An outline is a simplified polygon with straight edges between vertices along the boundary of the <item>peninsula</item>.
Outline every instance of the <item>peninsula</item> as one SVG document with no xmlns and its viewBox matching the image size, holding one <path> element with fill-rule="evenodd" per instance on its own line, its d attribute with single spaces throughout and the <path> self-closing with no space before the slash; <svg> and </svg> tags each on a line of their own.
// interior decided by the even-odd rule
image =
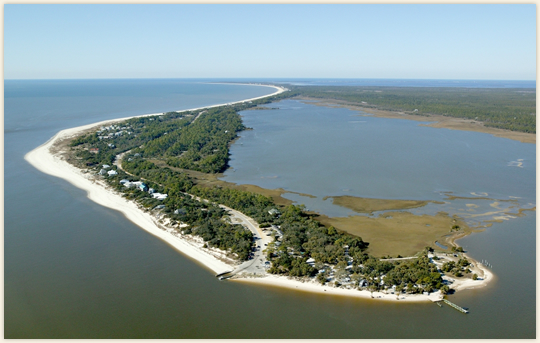
<svg viewBox="0 0 540 343">
<path fill-rule="evenodd" d="M 267 96 L 202 108 L 125 118 L 101 122 L 61 131 L 47 142 L 26 155 L 25 159 L 40 171 L 66 180 L 77 187 L 86 190 L 89 198 L 99 204 L 122 212 L 128 219 L 214 272 L 219 276 L 230 280 L 266 284 L 306 291 L 396 301 L 438 301 L 445 294 L 453 291 L 484 286 L 494 277 L 483 264 L 471 259 L 457 245 L 445 251 L 427 246 L 412 256 L 369 256 L 369 243 L 358 237 L 323 224 L 300 206 L 275 203 L 275 198 L 223 185 L 213 186 L 190 176 L 196 173 L 213 175 L 227 168 L 229 144 L 236 138 L 238 132 L 245 129 L 237 112 L 290 96 L 286 88 L 270 85 L 277 91 Z M 459 218 L 443 218 L 447 232 L 463 233 L 463 223 L 451 225 Z"/>
</svg>

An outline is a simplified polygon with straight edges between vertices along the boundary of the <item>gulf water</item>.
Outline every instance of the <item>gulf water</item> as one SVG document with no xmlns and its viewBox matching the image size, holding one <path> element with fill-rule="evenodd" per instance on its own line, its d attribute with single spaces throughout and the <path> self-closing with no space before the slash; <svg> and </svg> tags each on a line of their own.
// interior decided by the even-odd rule
<svg viewBox="0 0 540 343">
<path fill-rule="evenodd" d="M 132 115 L 178 110 L 249 98 L 273 92 L 271 88 L 209 84 L 195 80 L 104 80 L 8 81 L 4 82 L 4 186 L 4 338 L 531 338 L 535 337 L 535 213 L 496 225 L 485 232 L 470 236 L 460 241 L 473 257 L 491 261 L 498 279 L 486 289 L 462 292 L 453 296 L 454 301 L 472 310 L 467 316 L 447 307 L 440 308 L 432 304 L 385 304 L 374 301 L 325 296 L 266 287 L 218 281 L 211 272 L 125 219 L 121 213 L 99 206 L 87 199 L 85 193 L 64 181 L 37 171 L 23 159 L 24 154 L 43 143 L 60 130 L 103 120 Z M 325 162 L 317 165 L 317 172 L 338 179 L 343 177 L 325 170 Z M 486 190 L 505 195 L 505 187 Z M 234 163 L 241 162 L 240 156 L 233 152 Z M 536 163 L 529 161 L 524 170 Z M 236 173 L 242 172 L 242 168 L 235 166 Z"/>
</svg>

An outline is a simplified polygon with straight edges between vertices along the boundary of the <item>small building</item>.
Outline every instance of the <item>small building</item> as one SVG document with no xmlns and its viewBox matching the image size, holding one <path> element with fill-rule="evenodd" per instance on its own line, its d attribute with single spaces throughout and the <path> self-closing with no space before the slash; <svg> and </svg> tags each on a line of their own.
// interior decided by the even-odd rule
<svg viewBox="0 0 540 343">
<path fill-rule="evenodd" d="M 305 262 L 308 264 L 312 266 L 313 267 L 315 263 L 315 259 L 311 258 L 310 258 Z"/>
<path fill-rule="evenodd" d="M 101 169 L 98 173 L 100 175 L 104 175 L 108 172 L 104 169 Z"/>
<path fill-rule="evenodd" d="M 119 181 L 120 184 L 125 185 L 126 183 L 130 183 L 129 180 L 125 179 L 123 179 Z"/>
<path fill-rule="evenodd" d="M 183 208 L 179 209 L 177 209 L 173 212 L 175 213 L 173 214 L 184 215 L 188 212 Z"/>
<path fill-rule="evenodd" d="M 166 199 L 168 195 L 166 194 L 157 193 L 153 193 L 152 196 L 152 197 L 157 199 L 158 200 L 164 200 Z"/>
<path fill-rule="evenodd" d="M 142 191 L 146 191 L 148 190 L 148 186 L 146 184 L 142 183 L 139 185 L 139 189 Z"/>
<path fill-rule="evenodd" d="M 117 171 L 113 170 L 111 170 L 106 173 L 110 176 L 113 176 L 118 174 Z"/>
<path fill-rule="evenodd" d="M 95 153 L 95 154 L 99 153 L 99 148 L 90 148 L 89 151 L 91 153 Z"/>
<path fill-rule="evenodd" d="M 280 214 L 279 210 L 278 210 L 274 208 L 268 211 L 268 213 L 272 215 L 278 215 Z"/>
<path fill-rule="evenodd" d="M 110 166 L 106 164 L 104 164 L 103 167 L 103 169 L 107 169 L 111 167 Z"/>
</svg>

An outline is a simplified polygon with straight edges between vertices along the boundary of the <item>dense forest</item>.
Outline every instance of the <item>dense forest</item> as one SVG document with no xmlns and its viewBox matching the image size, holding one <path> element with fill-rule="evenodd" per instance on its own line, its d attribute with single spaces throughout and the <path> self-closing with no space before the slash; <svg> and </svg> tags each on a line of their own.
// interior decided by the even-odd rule
<svg viewBox="0 0 540 343">
<path fill-rule="evenodd" d="M 232 224 L 219 204 L 226 205 L 251 217 L 259 223 L 261 228 L 270 228 L 275 240 L 266 248 L 266 256 L 271 265 L 267 272 L 296 277 L 316 277 L 322 284 L 332 279 L 335 285 L 345 284 L 372 290 L 386 289 L 392 287 L 412 293 L 439 289 L 447 291 L 436 266 L 429 262 L 426 249 L 416 260 L 389 262 L 365 254 L 369 244 L 360 238 L 321 224 L 301 206 L 277 206 L 271 198 L 255 193 L 220 187 L 201 187 L 182 170 L 194 170 L 206 173 L 216 173 L 226 169 L 229 156 L 229 146 L 240 131 L 245 129 L 237 112 L 301 93 L 295 90 L 261 100 L 188 112 L 167 112 L 162 115 L 135 118 L 90 132 L 72 140 L 70 144 L 76 164 L 100 175 L 116 190 L 146 209 L 163 215 L 180 233 L 200 236 L 206 245 L 224 250 L 239 261 L 248 259 L 254 245 L 253 234 L 241 225 Z M 445 270 L 462 275 L 468 272 L 460 267 L 467 266 L 462 261 L 444 266 Z M 121 161 L 122 170 L 113 164 L 119 154 L 123 154 Z M 137 181 L 137 187 L 126 187 Z M 196 197 L 207 200 L 200 202 Z M 159 194 L 167 196 L 158 199 Z"/>
<path fill-rule="evenodd" d="M 365 87 L 343 86 L 290 86 L 292 91 L 302 96 L 323 99 L 335 99 L 369 108 L 376 108 L 381 110 L 402 111 L 410 114 L 423 115 L 435 114 L 473 120 L 482 122 L 485 126 L 523 132 L 536 133 L 536 89 L 461 88 L 395 87 Z"/>
</svg>

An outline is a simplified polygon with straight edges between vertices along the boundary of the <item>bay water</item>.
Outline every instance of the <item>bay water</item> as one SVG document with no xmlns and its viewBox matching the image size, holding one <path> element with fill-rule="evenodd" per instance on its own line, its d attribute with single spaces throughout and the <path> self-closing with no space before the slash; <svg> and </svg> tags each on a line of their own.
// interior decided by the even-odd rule
<svg viewBox="0 0 540 343">
<path fill-rule="evenodd" d="M 354 299 L 298 292 L 271 287 L 218 281 L 211 272 L 127 220 L 121 213 L 100 206 L 87 199 L 85 192 L 60 179 L 38 172 L 23 159 L 24 155 L 63 129 L 119 117 L 184 109 L 234 101 L 272 93 L 274 89 L 250 86 L 207 84 L 208 80 L 51 80 L 29 81 L 5 80 L 4 85 L 4 338 L 532 338 L 536 336 L 535 295 L 535 212 L 495 225 L 484 232 L 462 239 L 460 243 L 474 258 L 490 260 L 497 278 L 488 288 L 461 292 L 451 297 L 454 302 L 470 308 L 470 314 L 464 315 L 448 307 L 440 308 L 432 304 L 381 303 L 371 300 Z M 250 147 L 245 134 L 263 134 L 265 129 L 249 122 L 249 116 L 256 112 L 262 115 L 276 115 L 280 109 L 245 113 L 246 125 L 255 129 L 244 132 L 232 149 L 232 173 L 240 175 L 248 165 L 237 149 Z M 352 188 L 354 194 L 371 195 L 368 186 L 344 183 L 321 190 L 305 187 L 284 186 L 318 196 L 337 194 L 343 189 Z M 489 181 L 481 190 L 502 197 L 512 195 L 525 197 L 521 202 L 532 201 L 524 188 L 536 186 L 529 179 L 524 186 L 490 186 Z M 340 179 L 357 170 L 325 170 L 326 165 L 316 151 L 311 153 L 319 162 L 315 177 Z M 524 155 L 502 154 L 501 160 L 525 158 L 523 172 L 528 176 L 536 161 L 524 147 Z M 296 174 L 296 168 L 283 164 L 275 172 L 263 174 L 283 181 L 288 173 Z M 467 193 L 469 184 L 443 184 L 434 190 Z M 433 187 L 421 191 L 402 189 L 407 198 L 425 198 Z M 269 158 L 276 164 L 282 163 L 270 150 L 261 150 L 259 160 Z M 386 148 L 372 145 L 373 154 L 384 153 Z M 274 122 L 277 127 L 287 127 L 294 123 Z M 285 156 L 299 145 L 281 152 Z M 384 193 L 399 198 L 402 194 Z M 508 146 L 516 144 L 506 140 Z"/>
</svg>

